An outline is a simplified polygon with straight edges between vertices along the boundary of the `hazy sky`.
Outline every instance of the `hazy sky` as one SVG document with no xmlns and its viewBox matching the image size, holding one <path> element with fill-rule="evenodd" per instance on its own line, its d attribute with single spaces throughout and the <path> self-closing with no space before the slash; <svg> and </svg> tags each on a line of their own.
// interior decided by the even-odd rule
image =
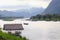
<svg viewBox="0 0 60 40">
<path fill-rule="evenodd" d="M 0 0 L 0 10 L 15 10 L 20 8 L 24 8 L 25 6 L 25 8 L 36 7 L 41 7 L 46 8 L 50 2 L 52 0 Z"/>
</svg>

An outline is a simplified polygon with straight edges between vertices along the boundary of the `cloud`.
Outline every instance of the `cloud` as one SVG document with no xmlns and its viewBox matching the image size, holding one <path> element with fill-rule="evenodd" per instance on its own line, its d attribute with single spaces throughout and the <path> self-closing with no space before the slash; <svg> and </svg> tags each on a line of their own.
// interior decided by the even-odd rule
<svg viewBox="0 0 60 40">
<path fill-rule="evenodd" d="M 0 0 L 0 9 L 14 9 L 15 8 L 16 9 L 22 7 L 22 6 L 27 7 L 41 7 L 46 8 L 48 5 L 50 1 L 51 0 Z"/>
</svg>

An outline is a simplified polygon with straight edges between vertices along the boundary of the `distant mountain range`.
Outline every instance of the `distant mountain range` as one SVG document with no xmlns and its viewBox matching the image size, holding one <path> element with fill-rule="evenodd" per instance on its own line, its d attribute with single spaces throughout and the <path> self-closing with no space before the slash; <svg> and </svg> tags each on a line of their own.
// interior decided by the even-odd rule
<svg viewBox="0 0 60 40">
<path fill-rule="evenodd" d="M 15 11 L 6 11 L 8 10 L 1 11 L 0 9 L 0 15 L 3 17 L 29 17 L 34 16 L 43 12 L 45 10 L 42 8 L 37 8 L 31 7 L 33 8 L 23 9 L 19 9 Z"/>
<path fill-rule="evenodd" d="M 52 0 L 48 7 L 47 8 L 43 13 L 44 14 L 60 14 L 60 0 Z"/>
</svg>

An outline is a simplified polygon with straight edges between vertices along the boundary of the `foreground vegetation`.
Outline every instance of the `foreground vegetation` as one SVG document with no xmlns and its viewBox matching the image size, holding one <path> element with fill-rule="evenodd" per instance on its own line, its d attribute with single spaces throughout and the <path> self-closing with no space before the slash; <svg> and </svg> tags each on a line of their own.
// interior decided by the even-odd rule
<svg viewBox="0 0 60 40">
<path fill-rule="evenodd" d="M 41 20 L 48 21 L 60 21 L 60 15 L 56 14 L 50 14 L 42 15 L 38 14 L 40 15 L 33 16 L 29 19 L 31 19 L 35 21 L 39 20 L 43 21 Z"/>
<path fill-rule="evenodd" d="M 18 37 L 16 36 L 11 34 L 3 33 L 1 30 L 0 33 L 0 40 L 28 40 L 24 37 L 20 37 L 22 36 Z"/>
</svg>

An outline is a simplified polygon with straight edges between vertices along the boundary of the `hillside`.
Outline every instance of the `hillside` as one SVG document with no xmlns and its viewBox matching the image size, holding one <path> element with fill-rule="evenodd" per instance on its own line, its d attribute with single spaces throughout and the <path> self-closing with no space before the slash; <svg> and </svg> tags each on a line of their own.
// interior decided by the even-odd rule
<svg viewBox="0 0 60 40">
<path fill-rule="evenodd" d="M 44 14 L 49 14 L 47 13 L 52 14 L 60 14 L 60 0 L 52 0 L 48 7 L 46 9 L 43 13 Z"/>
<path fill-rule="evenodd" d="M 38 14 L 42 12 L 43 12 L 44 9 L 42 8 L 27 8 L 29 9 L 25 8 L 27 9 L 19 9 L 14 11 L 10 11 L 4 10 L 5 11 L 0 11 L 0 15 L 3 17 L 23 17 L 27 18 Z"/>
</svg>

